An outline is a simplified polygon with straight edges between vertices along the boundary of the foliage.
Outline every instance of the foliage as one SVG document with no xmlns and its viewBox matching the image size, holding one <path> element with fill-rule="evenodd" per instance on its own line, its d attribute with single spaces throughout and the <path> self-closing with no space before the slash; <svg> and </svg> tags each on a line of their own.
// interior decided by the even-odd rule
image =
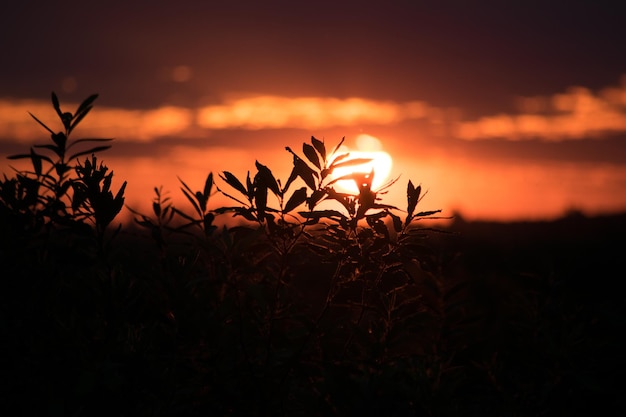
<svg viewBox="0 0 626 417">
<path fill-rule="evenodd" d="M 49 229 L 54 226 L 71 226 L 80 228 L 79 224 L 86 220 L 93 222 L 98 239 L 101 244 L 106 228 L 123 208 L 125 182 L 114 197 L 110 189 L 113 172 L 106 175 L 108 168 L 102 164 L 98 165 L 95 153 L 110 148 L 110 145 L 100 145 L 81 150 L 74 150 L 75 146 L 87 143 L 104 143 L 112 139 L 88 138 L 70 140 L 71 133 L 91 110 L 97 95 L 92 95 L 80 104 L 74 114 L 62 111 L 56 94 L 52 92 L 52 103 L 64 129 L 56 133 L 35 116 L 30 114 L 42 127 L 50 133 L 52 143 L 36 145 L 31 148 L 29 153 L 9 156 L 9 159 L 30 159 L 33 169 L 16 171 L 16 176 L 10 179 L 4 176 L 4 181 L 0 181 L 0 198 L 3 217 L 23 226 L 27 232 L 36 234 L 43 229 Z M 82 166 L 77 158 L 92 153 L 91 162 L 88 158 Z M 48 151 L 43 153 L 37 150 Z"/>
<path fill-rule="evenodd" d="M 9 158 L 31 160 L 32 170 L 15 170 L 15 177 L 0 180 L 1 258 L 7 288 L 2 294 L 3 330 L 11 336 L 3 365 L 14 385 L 0 402 L 44 415 L 431 415 L 537 415 L 579 406 L 567 392 L 597 393 L 584 382 L 562 382 L 562 371 L 551 360 L 567 345 L 551 336 L 552 329 L 542 318 L 553 301 L 536 289 L 545 283 L 495 295 L 509 297 L 516 317 L 498 327 L 473 303 L 472 292 L 481 279 L 469 280 L 447 271 L 452 263 L 436 249 L 437 231 L 421 226 L 426 219 L 435 219 L 440 210 L 417 210 L 425 193 L 408 180 L 406 210 L 384 203 L 381 198 L 397 179 L 377 190 L 371 188 L 374 172 L 334 177 L 335 169 L 364 163 L 339 150 L 343 140 L 331 150 L 317 137 L 303 144 L 301 154 L 286 148 L 294 164 L 287 181 L 275 177 L 270 168 L 256 161 L 254 173 L 242 180 L 229 171 L 208 175 L 201 190 L 195 191 L 179 178 L 187 210 L 175 206 L 167 192 L 156 186 L 150 215 L 132 210 L 136 224 L 108 230 L 124 203 L 125 181 L 115 194 L 112 190 L 113 174 L 94 154 L 108 148 L 107 139 L 70 139 L 70 134 L 91 109 L 96 96 L 89 96 L 73 114 L 62 112 L 54 92 L 51 100 L 65 130 L 56 133 L 32 115 L 51 135 L 52 143 L 34 146 L 29 153 Z M 335 189 L 338 180 L 355 180 L 360 192 L 352 195 Z M 229 206 L 212 208 L 210 202 L 217 192 L 234 202 Z M 216 218 L 230 215 L 239 224 L 217 227 Z M 562 340 L 578 340 L 580 328 L 573 328 Z M 41 399 L 35 403 L 20 403 L 24 395 Z M 75 151 L 74 146 L 91 142 L 99 145 Z"/>
</svg>

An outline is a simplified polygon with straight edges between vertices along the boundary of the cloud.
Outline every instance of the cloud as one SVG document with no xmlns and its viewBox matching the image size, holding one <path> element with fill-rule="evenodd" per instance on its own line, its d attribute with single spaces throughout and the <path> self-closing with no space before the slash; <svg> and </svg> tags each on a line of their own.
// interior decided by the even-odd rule
<svg viewBox="0 0 626 417">
<path fill-rule="evenodd" d="M 177 134 L 191 127 L 194 120 L 192 111 L 184 108 L 168 106 L 147 110 L 132 110 L 120 108 L 104 107 L 99 107 L 96 102 L 95 107 L 87 117 L 87 121 L 82 122 L 76 129 L 76 136 L 99 137 L 111 137 L 144 141 L 149 141 L 158 137 Z M 54 131 L 61 131 L 62 127 L 57 115 L 49 102 L 38 100 L 16 100 L 0 99 L 0 138 L 14 140 L 20 142 L 30 142 L 47 134 L 45 130 L 29 117 L 29 111 Z M 62 103 L 61 108 L 65 111 L 77 108 L 77 103 Z"/>
<path fill-rule="evenodd" d="M 192 109 L 170 106 L 147 110 L 128 109 L 96 106 L 88 116 L 89 120 L 79 126 L 81 135 L 114 137 L 120 140 L 128 139 L 146 141 L 160 137 L 202 132 L 207 130 L 234 129 L 255 130 L 260 129 L 299 128 L 311 129 L 358 124 L 389 125 L 412 119 L 441 118 L 441 111 L 420 101 L 412 101 L 401 103 L 355 98 L 342 99 L 327 97 L 306 97 L 294 98 L 266 95 L 261 95 L 228 100 L 221 104 Z M 58 118 L 48 102 L 37 100 L 16 100 L 0 99 L 0 137 L 26 143 L 46 133 L 28 116 L 28 112 L 32 113 L 54 130 L 61 130 Z M 63 110 L 77 108 L 77 103 L 62 104 Z"/>
<path fill-rule="evenodd" d="M 536 139 L 550 141 L 586 138 L 598 138 L 626 131 L 626 74 L 620 86 L 607 88 L 598 92 L 582 87 L 571 87 L 564 92 L 552 96 L 524 97 L 518 98 L 519 113 L 491 115 L 468 121 L 462 121 L 457 111 L 432 106 L 422 101 L 397 102 L 389 100 L 375 100 L 357 97 L 341 99 L 330 97 L 287 97 L 268 95 L 228 98 L 224 102 L 195 109 L 182 107 L 168 106 L 145 110 L 95 106 L 87 122 L 82 124 L 76 136 L 101 137 L 113 137 L 119 140 L 151 141 L 156 138 L 169 136 L 205 138 L 207 130 L 236 129 L 248 130 L 294 128 L 316 129 L 355 125 L 397 125 L 405 121 L 422 120 L 437 128 L 432 131 L 448 132 L 454 137 L 465 140 L 495 139 L 518 140 Z M 26 142 L 41 138 L 45 131 L 27 116 L 29 111 L 53 128 L 60 130 L 58 119 L 49 103 L 36 100 L 18 100 L 0 99 L 0 138 Z M 77 104 L 62 105 L 64 109 L 76 108 Z"/>
<path fill-rule="evenodd" d="M 624 75 L 620 86 L 605 88 L 597 93 L 583 87 L 570 87 L 564 92 L 548 97 L 524 97 L 517 99 L 521 114 L 502 114 L 484 117 L 474 121 L 459 122 L 456 131 L 456 137 L 469 140 L 500 138 L 514 140 L 536 139 L 554 141 L 589 138 L 599 138 L 626 131 L 626 75 Z"/>
<path fill-rule="evenodd" d="M 249 129 L 278 128 L 316 128 L 366 123 L 384 125 L 396 123 L 408 119 L 417 119 L 428 116 L 429 107 L 425 102 L 413 101 L 405 103 L 396 103 L 392 101 L 380 101 L 357 98 L 340 99 L 325 97 L 309 97 L 291 98 L 267 95 L 228 100 L 225 104 L 204 107 L 199 110 L 198 117 L 199 126 L 211 129 L 238 128 Z"/>
</svg>

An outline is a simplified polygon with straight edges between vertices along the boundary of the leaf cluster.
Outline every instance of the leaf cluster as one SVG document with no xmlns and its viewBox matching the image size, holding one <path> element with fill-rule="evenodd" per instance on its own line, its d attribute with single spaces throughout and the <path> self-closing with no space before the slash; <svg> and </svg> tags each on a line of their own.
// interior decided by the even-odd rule
<svg viewBox="0 0 626 417">
<path fill-rule="evenodd" d="M 106 174 L 108 168 L 102 164 L 98 164 L 95 154 L 110 148 L 110 145 L 99 144 L 112 141 L 108 138 L 87 138 L 73 139 L 72 134 L 74 130 L 91 110 L 98 95 L 94 94 L 85 99 L 73 113 L 62 110 L 57 96 L 53 91 L 51 95 L 52 105 L 62 126 L 62 131 L 55 131 L 30 112 L 31 117 L 50 134 L 51 143 L 39 144 L 32 146 L 29 153 L 12 155 L 7 158 L 11 160 L 29 159 L 32 168 L 20 170 L 14 168 L 15 177 L 9 178 L 5 175 L 0 184 L 0 206 L 5 214 L 17 217 L 27 230 L 33 233 L 38 233 L 44 228 L 73 225 L 88 220 L 95 225 L 97 237 L 101 240 L 105 230 L 121 210 L 123 206 L 126 181 L 114 195 L 111 190 L 112 172 Z M 91 160 L 87 159 L 82 166 L 78 158 L 86 155 L 91 155 Z"/>
</svg>

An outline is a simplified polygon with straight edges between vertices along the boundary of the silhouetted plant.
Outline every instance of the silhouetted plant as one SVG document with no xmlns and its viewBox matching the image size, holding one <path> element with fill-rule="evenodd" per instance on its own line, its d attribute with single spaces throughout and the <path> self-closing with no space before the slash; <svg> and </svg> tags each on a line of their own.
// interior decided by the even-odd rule
<svg viewBox="0 0 626 417">
<path fill-rule="evenodd" d="M 53 106 L 63 126 L 63 131 L 55 132 L 35 116 L 31 115 L 50 135 L 53 143 L 36 145 L 30 148 L 30 153 L 9 156 L 8 159 L 29 159 L 33 168 L 29 170 L 16 170 L 16 178 L 5 178 L 0 183 L 0 202 L 6 214 L 12 216 L 26 230 L 37 232 L 45 226 L 79 226 L 83 220 L 88 219 L 93 222 L 100 243 L 107 227 L 123 207 L 125 182 L 115 196 L 110 191 L 112 172 L 105 176 L 107 169 L 103 164 L 97 165 L 95 153 L 108 149 L 111 145 L 100 145 L 81 150 L 73 150 L 77 145 L 93 142 L 107 142 L 113 139 L 86 138 L 74 140 L 70 139 L 72 132 L 90 111 L 98 95 L 91 95 L 80 104 L 74 114 L 62 111 L 56 93 L 51 94 Z M 78 162 L 79 156 L 92 154 L 91 163 L 87 158 L 83 166 Z"/>
</svg>

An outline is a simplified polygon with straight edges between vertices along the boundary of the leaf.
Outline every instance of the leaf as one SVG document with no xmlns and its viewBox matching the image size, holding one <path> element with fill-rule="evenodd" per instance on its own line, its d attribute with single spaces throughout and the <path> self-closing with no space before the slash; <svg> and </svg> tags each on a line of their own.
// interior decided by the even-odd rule
<svg viewBox="0 0 626 417">
<path fill-rule="evenodd" d="M 160 217 L 161 213 L 161 206 L 158 202 L 154 201 L 152 204 L 152 207 L 154 212 L 157 217 Z"/>
<path fill-rule="evenodd" d="M 74 119 L 69 127 L 68 131 L 71 132 L 80 122 L 88 113 L 92 108 L 93 107 L 87 107 L 83 112 L 74 116 Z"/>
<path fill-rule="evenodd" d="M 283 194 L 286 193 L 289 187 L 294 180 L 298 177 L 296 165 L 295 160 L 294 158 L 294 165 L 291 172 L 289 177 L 283 189 L 282 190 Z"/>
<path fill-rule="evenodd" d="M 266 186 L 276 195 L 280 195 L 280 192 L 278 184 L 275 178 L 270 169 L 266 166 L 261 164 L 257 161 L 254 161 L 261 179 Z"/>
<path fill-rule="evenodd" d="M 186 190 L 190 192 L 188 193 L 194 194 L 194 193 L 190 187 L 179 177 L 177 175 L 177 177 Z"/>
<path fill-rule="evenodd" d="M 248 196 L 248 193 L 246 189 L 240 181 L 231 173 L 227 171 L 224 171 L 220 176 L 226 183 L 240 192 L 245 196 Z"/>
<path fill-rule="evenodd" d="M 351 215 L 355 213 L 355 204 L 354 200 L 351 195 L 337 192 L 331 187 L 326 189 L 328 198 L 335 200 L 342 204 Z"/>
<path fill-rule="evenodd" d="M 31 148 L 31 154 L 30 152 L 31 162 L 32 162 L 35 173 L 38 178 L 41 174 L 42 170 L 42 160 L 40 156 L 41 155 L 36 154 L 33 148 Z"/>
<path fill-rule="evenodd" d="M 326 160 L 326 151 L 324 143 L 313 136 L 311 138 L 311 142 L 313 146 L 321 156 L 324 161 Z"/>
<path fill-rule="evenodd" d="M 190 202 L 193 206 L 197 213 L 201 216 L 203 215 L 203 211 L 198 203 L 194 198 L 194 196 L 193 192 L 188 191 L 184 188 L 181 187 L 181 191 L 183 192 L 185 196 Z"/>
<path fill-rule="evenodd" d="M 351 159 L 346 161 L 336 162 L 337 160 L 334 161 L 331 165 L 332 168 L 347 167 L 356 166 L 368 163 L 372 161 L 374 159 L 370 158 L 354 158 L 356 159 Z"/>
<path fill-rule="evenodd" d="M 295 171 L 302 179 L 309 188 L 313 190 L 317 188 L 315 179 L 318 174 L 310 168 L 301 158 L 294 157 L 294 167 Z"/>
<path fill-rule="evenodd" d="M 315 179 L 319 177 L 317 173 L 289 147 L 284 148 L 293 155 L 293 165 L 294 167 L 290 176 L 288 183 L 289 184 L 295 179 L 295 175 L 300 176 L 307 185 L 307 186 L 313 190 L 315 190 L 317 187 Z"/>
<path fill-rule="evenodd" d="M 287 213 L 291 211 L 306 201 L 307 197 L 307 187 L 302 187 L 294 192 L 289 199 L 286 204 L 284 208 L 283 213 Z"/>
<path fill-rule="evenodd" d="M 235 201 L 240 204 L 245 206 L 247 204 L 245 203 L 233 196 L 223 191 L 218 187 L 218 191 L 225 196 Z"/>
<path fill-rule="evenodd" d="M 325 190 L 315 190 L 309 198 L 307 204 L 310 210 L 312 210 L 322 198 L 326 196 L 326 194 L 327 194 Z"/>
<path fill-rule="evenodd" d="M 80 104 L 76 111 L 77 116 L 84 112 L 84 113 L 88 112 L 90 108 L 91 108 L 94 101 L 98 98 L 98 94 L 92 94 Z"/>
<path fill-rule="evenodd" d="M 299 215 L 305 218 L 318 220 L 321 218 L 328 218 L 334 220 L 339 220 L 336 218 L 347 220 L 347 217 L 342 213 L 336 210 L 318 210 L 320 211 L 304 212 L 298 212 Z"/>
<path fill-rule="evenodd" d="M 56 154 L 59 155 L 59 150 L 58 146 L 47 144 L 45 145 L 34 145 L 34 148 L 38 148 L 47 149 L 52 151 Z"/>
<path fill-rule="evenodd" d="M 304 154 L 310 162 L 314 164 L 318 169 L 321 168 L 319 158 L 317 152 L 316 152 L 314 147 L 306 143 L 303 143 L 303 152 Z"/>
<path fill-rule="evenodd" d="M 110 138 L 82 138 L 84 139 L 79 139 L 74 141 L 66 147 L 68 151 L 69 149 L 77 144 L 84 142 L 104 142 L 111 141 L 114 139 Z"/>
<path fill-rule="evenodd" d="M 254 199 L 258 214 L 258 218 L 260 219 L 264 217 L 267 205 L 267 192 L 268 188 L 266 184 L 263 184 L 263 180 L 258 173 L 255 177 Z"/>
<path fill-rule="evenodd" d="M 71 156 L 70 156 L 69 160 L 71 160 L 80 156 L 87 155 L 85 154 L 95 153 L 109 149 L 112 146 L 108 145 L 106 146 L 100 146 L 76 153 Z"/>
<path fill-rule="evenodd" d="M 425 211 L 417 213 L 414 217 L 425 217 L 430 216 L 434 214 L 440 213 L 442 211 L 440 208 L 439 210 Z"/>
<path fill-rule="evenodd" d="M 7 159 L 15 160 L 20 159 L 24 159 L 29 158 L 32 156 L 29 154 L 16 154 L 18 155 L 13 155 L 7 156 Z"/>
<path fill-rule="evenodd" d="M 363 174 L 361 173 L 350 173 L 334 179 L 327 184 L 327 186 L 333 185 L 334 184 L 339 181 L 343 181 L 350 180 L 354 181 L 357 185 L 358 186 L 360 186 L 361 179 L 363 178 Z"/>
<path fill-rule="evenodd" d="M 394 230 L 399 233 L 402 229 L 402 222 L 399 216 L 396 215 L 390 212 L 389 213 L 390 217 L 391 216 L 393 222 Z"/>
<path fill-rule="evenodd" d="M 209 197 L 210 197 L 213 184 L 213 175 L 212 173 L 213 172 L 209 173 L 207 178 L 205 182 L 205 185 L 203 191 L 203 195 L 207 201 Z"/>
<path fill-rule="evenodd" d="M 51 134 L 54 135 L 55 133 L 42 122 L 35 116 L 31 113 L 29 111 L 30 116 L 36 121 L 43 127 Z"/>
<path fill-rule="evenodd" d="M 416 189 L 410 179 L 407 185 L 407 204 L 408 202 L 407 211 L 406 224 L 408 224 L 413 216 L 413 213 L 419 200 L 419 197 L 421 192 L 421 188 L 420 184 Z"/>
<path fill-rule="evenodd" d="M 63 120 L 63 113 L 60 108 L 60 104 L 58 98 L 54 92 L 52 92 L 51 95 L 53 106 L 58 115 L 61 120 Z"/>
<path fill-rule="evenodd" d="M 345 140 L 345 135 L 341 140 L 336 146 L 332 153 L 333 156 L 338 150 L 341 146 Z"/>
</svg>

